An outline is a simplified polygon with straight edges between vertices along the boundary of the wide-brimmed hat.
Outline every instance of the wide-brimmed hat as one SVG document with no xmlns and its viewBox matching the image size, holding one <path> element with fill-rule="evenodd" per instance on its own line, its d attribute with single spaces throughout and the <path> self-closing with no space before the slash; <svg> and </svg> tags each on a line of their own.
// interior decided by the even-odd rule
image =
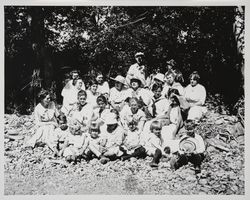
<svg viewBox="0 0 250 200">
<path fill-rule="evenodd" d="M 107 118 L 106 116 L 105 122 L 107 125 L 116 124 L 118 123 L 116 114 L 114 113 L 108 113 Z"/>
<path fill-rule="evenodd" d="M 135 55 L 135 57 L 144 56 L 145 56 L 143 52 L 137 52 Z"/>
<path fill-rule="evenodd" d="M 154 79 L 157 79 L 161 81 L 162 82 L 164 82 L 164 78 L 165 78 L 164 74 L 160 73 L 157 73 L 154 77 Z"/>
<path fill-rule="evenodd" d="M 126 85 L 126 81 L 124 77 L 120 75 L 119 75 L 114 78 L 111 77 L 110 79 L 123 84 L 124 85 Z"/>
<path fill-rule="evenodd" d="M 186 136 L 184 136 L 184 137 L 180 139 L 179 148 L 183 151 L 189 153 L 190 153 L 194 152 L 197 148 L 198 142 L 195 138 Z"/>
</svg>

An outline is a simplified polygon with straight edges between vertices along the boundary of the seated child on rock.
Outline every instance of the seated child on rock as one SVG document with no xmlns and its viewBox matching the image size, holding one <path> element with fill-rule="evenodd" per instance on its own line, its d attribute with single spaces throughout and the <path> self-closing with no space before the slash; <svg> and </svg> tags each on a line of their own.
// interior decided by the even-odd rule
<svg viewBox="0 0 250 200">
<path fill-rule="evenodd" d="M 153 156 L 153 159 L 151 163 L 150 164 L 151 167 L 158 167 L 158 164 L 162 156 L 166 156 L 166 154 L 163 147 L 163 140 L 161 134 L 162 125 L 161 122 L 157 121 L 153 121 L 150 126 L 150 131 L 151 131 L 147 138 L 144 142 L 144 146 L 146 150 L 147 155 L 152 156 Z"/>
<path fill-rule="evenodd" d="M 142 158 L 146 156 L 146 152 L 145 148 L 140 145 L 140 132 L 138 131 L 137 122 L 134 120 L 133 120 L 127 124 L 129 129 L 126 132 L 124 140 L 122 145 L 121 148 L 124 154 L 121 158 L 122 160 L 126 160 L 132 158 L 130 157 Z"/>
<path fill-rule="evenodd" d="M 195 123 L 191 120 L 187 120 L 185 123 L 185 127 L 187 131 L 186 134 L 179 139 L 179 148 L 177 152 L 173 152 L 174 157 L 170 160 L 171 168 L 172 168 L 176 170 L 189 162 L 193 164 L 195 169 L 195 172 L 198 173 L 200 172 L 201 164 L 205 157 L 204 153 L 205 151 L 205 145 L 204 141 L 202 137 L 196 133 L 194 131 Z"/>
<path fill-rule="evenodd" d="M 101 147 L 102 145 L 101 157 L 100 161 L 104 164 L 104 163 L 108 162 L 110 157 L 118 157 L 122 156 L 123 152 L 119 149 L 122 144 L 125 133 L 124 129 L 119 125 L 117 119 L 117 115 L 114 113 L 109 113 L 107 118 L 105 122 L 107 126 L 107 129 L 102 133 L 101 134 Z"/>
<path fill-rule="evenodd" d="M 66 161 L 71 162 L 71 161 L 75 162 L 79 159 L 84 155 L 89 143 L 86 133 L 84 133 L 81 131 L 81 127 L 77 120 L 71 120 L 69 123 L 69 129 L 70 133 L 66 139 L 66 140 L 62 149 L 62 154 Z"/>
</svg>

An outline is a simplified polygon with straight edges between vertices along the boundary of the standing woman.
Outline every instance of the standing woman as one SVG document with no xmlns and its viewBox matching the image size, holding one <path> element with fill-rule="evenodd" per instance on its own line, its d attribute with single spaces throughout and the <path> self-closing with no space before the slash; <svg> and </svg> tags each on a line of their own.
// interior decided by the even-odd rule
<svg viewBox="0 0 250 200">
<path fill-rule="evenodd" d="M 90 80 L 89 85 L 89 87 L 87 91 L 86 90 L 87 96 L 87 100 L 86 98 L 87 103 L 91 104 L 93 107 L 94 108 L 98 107 L 97 102 L 97 100 L 96 102 L 97 98 L 99 95 L 97 91 L 98 86 L 98 82 L 97 81 L 93 79 L 94 80 Z"/>
<path fill-rule="evenodd" d="M 54 102 L 52 100 L 51 102 L 51 97 L 49 91 L 45 90 L 42 89 L 38 95 L 39 100 L 40 102 L 35 108 L 34 113 L 35 117 L 36 131 L 34 135 L 27 141 L 26 146 L 29 146 L 34 148 L 36 143 L 40 142 L 44 143 L 49 146 L 53 151 L 56 146 L 54 130 L 57 126 L 57 122 L 56 117 L 58 117 L 59 113 L 55 106 Z"/>
<path fill-rule="evenodd" d="M 194 71 L 190 76 L 190 83 L 185 89 L 184 96 L 189 104 L 190 104 L 190 110 L 189 110 L 187 119 L 194 120 L 199 120 L 202 116 L 202 115 L 206 113 L 207 109 L 204 105 L 206 97 L 206 91 L 205 87 L 200 84 L 199 83 L 200 77 L 197 71 Z"/>
</svg>

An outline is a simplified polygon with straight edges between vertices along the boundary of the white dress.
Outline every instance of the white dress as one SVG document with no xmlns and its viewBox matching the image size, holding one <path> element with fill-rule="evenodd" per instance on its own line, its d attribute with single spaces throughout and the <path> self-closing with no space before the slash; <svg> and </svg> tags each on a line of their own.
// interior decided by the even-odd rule
<svg viewBox="0 0 250 200">
<path fill-rule="evenodd" d="M 54 102 L 50 102 L 48 108 L 43 107 L 41 103 L 40 103 L 36 106 L 34 111 L 35 117 L 35 121 L 37 128 L 35 134 L 28 140 L 26 145 L 34 147 L 36 143 L 40 142 L 45 143 L 51 148 L 53 148 L 56 144 L 55 145 L 56 137 L 54 131 L 57 125 L 56 116 L 59 115 L 59 114 L 55 106 Z"/>
<path fill-rule="evenodd" d="M 98 96 L 98 93 L 95 94 L 95 95 L 89 90 L 87 90 L 86 93 L 87 93 L 87 97 L 86 102 L 92 105 L 93 108 L 94 106 L 94 108 L 98 106 L 96 101 Z"/>
<path fill-rule="evenodd" d="M 202 116 L 202 115 L 206 113 L 207 110 L 205 106 L 203 106 L 205 102 L 206 96 L 206 91 L 203 85 L 197 84 L 197 85 L 193 87 L 189 84 L 185 89 L 184 96 L 189 104 L 191 105 L 188 115 L 188 118 L 186 119 L 195 120 L 199 120 Z M 198 105 L 196 105 L 192 102 L 194 101 L 198 103 Z"/>
<path fill-rule="evenodd" d="M 101 94 L 105 95 L 103 94 L 108 94 L 109 96 L 110 90 L 108 82 L 105 81 L 105 83 L 104 81 L 102 85 L 99 85 L 98 83 L 97 92 L 99 95 Z"/>
<path fill-rule="evenodd" d="M 78 90 L 73 86 L 69 89 L 64 91 L 63 98 L 63 104 L 61 110 L 67 117 L 68 114 L 74 106 L 78 101 L 78 94 L 79 90 Z"/>
</svg>

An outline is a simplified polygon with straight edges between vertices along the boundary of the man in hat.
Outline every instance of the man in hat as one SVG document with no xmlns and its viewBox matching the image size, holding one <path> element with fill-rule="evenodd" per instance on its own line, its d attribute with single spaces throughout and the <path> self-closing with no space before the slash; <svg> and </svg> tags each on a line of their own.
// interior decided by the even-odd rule
<svg viewBox="0 0 250 200">
<path fill-rule="evenodd" d="M 135 55 L 135 57 L 136 63 L 130 66 L 130 67 L 127 73 L 126 79 L 127 83 L 130 83 L 131 78 L 133 78 L 135 76 L 139 77 L 143 82 L 143 85 L 145 85 L 146 75 L 145 57 L 144 53 L 141 52 L 137 52 Z"/>
</svg>

